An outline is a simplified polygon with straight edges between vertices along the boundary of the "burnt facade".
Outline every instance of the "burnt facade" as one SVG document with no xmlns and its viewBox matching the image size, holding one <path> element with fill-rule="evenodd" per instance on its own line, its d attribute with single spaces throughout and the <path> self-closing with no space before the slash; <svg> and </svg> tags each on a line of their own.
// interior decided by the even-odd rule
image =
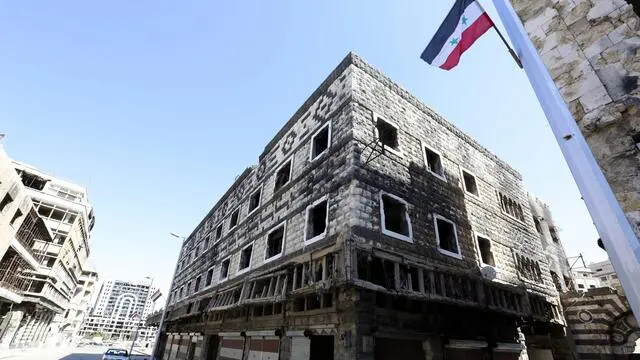
<svg viewBox="0 0 640 360">
<path fill-rule="evenodd" d="M 517 359 L 523 357 L 546 359 L 552 350 L 545 340 L 564 330 L 559 301 L 542 244 L 534 224 L 527 195 L 520 174 L 361 59 L 350 53 L 268 144 L 255 167 L 247 168 L 183 243 L 159 346 L 161 359 L 394 359 L 400 349 L 405 359 Z"/>
</svg>

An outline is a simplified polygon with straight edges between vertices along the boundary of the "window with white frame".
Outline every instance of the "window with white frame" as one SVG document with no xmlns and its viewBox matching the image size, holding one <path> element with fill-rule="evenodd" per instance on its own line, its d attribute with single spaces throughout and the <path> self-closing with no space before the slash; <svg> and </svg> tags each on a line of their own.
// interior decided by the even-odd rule
<svg viewBox="0 0 640 360">
<path fill-rule="evenodd" d="M 229 229 L 232 229 L 236 227 L 238 223 L 239 219 L 239 209 L 238 207 L 231 215 L 230 220 L 230 224 Z"/>
<path fill-rule="evenodd" d="M 459 258 L 461 258 L 461 256 L 455 223 L 439 215 L 435 215 L 434 218 L 438 250 L 443 254 Z"/>
<path fill-rule="evenodd" d="M 310 160 L 314 160 L 323 154 L 327 151 L 330 145 L 331 139 L 331 135 L 330 122 L 328 122 L 312 136 L 311 141 L 311 147 Z"/>
<path fill-rule="evenodd" d="M 479 194 L 476 177 L 472 174 L 466 170 L 462 169 L 463 185 L 466 192 L 475 196 L 479 196 Z"/>
<path fill-rule="evenodd" d="M 394 124 L 385 120 L 380 117 L 376 117 L 376 127 L 378 139 L 383 146 L 395 150 L 399 150 L 398 131 L 398 127 Z"/>
<path fill-rule="evenodd" d="M 412 242 L 412 231 L 407 202 L 396 196 L 386 193 L 381 193 L 380 198 L 381 216 L 382 232 L 385 234 L 401 240 Z"/>
<path fill-rule="evenodd" d="M 223 224 L 220 224 L 216 229 L 215 236 L 215 240 L 220 240 L 222 238 L 223 228 Z"/>
<path fill-rule="evenodd" d="M 227 279 L 229 274 L 230 261 L 229 257 L 221 262 L 219 278 L 222 280 Z"/>
<path fill-rule="evenodd" d="M 258 188 L 250 197 L 249 202 L 249 210 L 248 208 L 249 213 L 251 213 L 259 207 L 261 203 L 261 196 L 262 188 Z"/>
<path fill-rule="evenodd" d="M 246 270 L 250 267 L 251 263 L 253 244 L 249 244 L 241 250 L 240 255 L 238 266 L 238 271 L 241 271 Z"/>
<path fill-rule="evenodd" d="M 274 192 L 277 191 L 289 182 L 291 177 L 292 164 L 292 160 L 290 159 L 286 162 L 277 170 L 275 183 Z"/>
<path fill-rule="evenodd" d="M 206 274 L 205 281 L 205 287 L 211 286 L 213 278 L 213 274 L 214 270 L 213 267 L 209 269 L 208 270 Z"/>
<path fill-rule="evenodd" d="M 492 248 L 490 239 L 484 236 L 478 235 L 476 237 L 479 255 L 482 265 L 495 266 L 495 261 Z"/>
<path fill-rule="evenodd" d="M 442 163 L 442 159 L 441 155 L 437 152 L 425 146 L 424 147 L 424 158 L 425 164 L 428 170 L 435 175 L 441 178 L 444 178 L 444 168 Z"/>
<path fill-rule="evenodd" d="M 284 243 L 286 226 L 284 222 L 275 228 L 269 231 L 266 241 L 265 260 L 275 258 L 282 255 Z"/>
<path fill-rule="evenodd" d="M 306 213 L 305 236 L 305 243 L 313 242 L 323 238 L 326 234 L 328 219 L 328 201 L 326 196 L 318 200 L 308 207 Z"/>
<path fill-rule="evenodd" d="M 191 288 L 192 283 L 193 282 L 189 281 L 186 286 L 186 296 L 190 295 L 191 293 L 191 292 L 192 286 Z"/>
<path fill-rule="evenodd" d="M 201 276 L 197 276 L 195 280 L 194 294 L 195 293 L 196 293 L 200 290 L 201 280 Z"/>
</svg>

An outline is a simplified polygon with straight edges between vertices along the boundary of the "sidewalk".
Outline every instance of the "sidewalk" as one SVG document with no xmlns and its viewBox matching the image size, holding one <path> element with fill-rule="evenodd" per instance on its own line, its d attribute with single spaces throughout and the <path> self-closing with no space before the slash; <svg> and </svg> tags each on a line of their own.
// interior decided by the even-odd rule
<svg viewBox="0 0 640 360">
<path fill-rule="evenodd" d="M 70 352 L 72 348 L 64 347 L 44 347 L 42 348 L 33 348 L 11 349 L 0 349 L 0 360 L 10 359 L 15 358 L 21 356 L 30 355 L 49 354 L 53 352 L 60 353 Z"/>
</svg>

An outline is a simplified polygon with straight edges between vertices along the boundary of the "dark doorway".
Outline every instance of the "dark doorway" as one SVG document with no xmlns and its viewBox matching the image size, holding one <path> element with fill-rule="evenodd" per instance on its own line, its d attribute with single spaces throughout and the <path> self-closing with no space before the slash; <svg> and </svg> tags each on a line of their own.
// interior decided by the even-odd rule
<svg viewBox="0 0 640 360">
<path fill-rule="evenodd" d="M 412 340 L 375 337 L 374 356 L 374 360 L 394 360 L 400 358 L 403 360 L 424 360 L 425 356 L 422 345 L 422 342 L 418 340 Z"/>
<path fill-rule="evenodd" d="M 206 356 L 206 360 L 216 360 L 217 358 L 217 354 L 219 346 L 219 337 L 215 335 L 210 335 L 212 336 L 208 336 L 208 343 Z"/>
<path fill-rule="evenodd" d="M 334 360 L 334 336 L 328 336 L 312 335 L 310 338 L 310 356 L 309 360 Z"/>
<path fill-rule="evenodd" d="M 189 344 L 187 357 L 186 360 L 194 360 L 196 344 L 197 343 L 191 342 Z"/>
</svg>

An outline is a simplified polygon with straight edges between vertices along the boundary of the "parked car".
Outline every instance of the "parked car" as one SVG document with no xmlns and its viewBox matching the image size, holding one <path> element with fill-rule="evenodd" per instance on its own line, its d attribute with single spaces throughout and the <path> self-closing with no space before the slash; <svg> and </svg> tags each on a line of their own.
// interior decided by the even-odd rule
<svg viewBox="0 0 640 360">
<path fill-rule="evenodd" d="M 113 348 L 109 348 L 104 354 L 102 358 L 102 360 L 129 360 L 129 355 L 127 350 L 123 349 Z"/>
</svg>

